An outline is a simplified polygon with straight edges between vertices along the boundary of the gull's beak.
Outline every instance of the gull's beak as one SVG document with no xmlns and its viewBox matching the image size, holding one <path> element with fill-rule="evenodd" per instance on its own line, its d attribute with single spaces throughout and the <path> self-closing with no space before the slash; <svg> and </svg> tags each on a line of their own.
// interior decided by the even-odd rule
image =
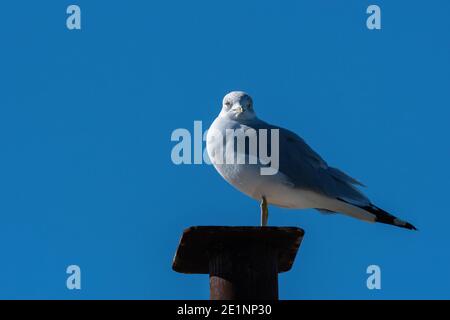
<svg viewBox="0 0 450 320">
<path fill-rule="evenodd" d="M 233 106 L 233 107 L 234 108 L 230 109 L 238 114 L 242 113 L 244 110 L 241 105 L 238 104 L 237 106 Z"/>
</svg>

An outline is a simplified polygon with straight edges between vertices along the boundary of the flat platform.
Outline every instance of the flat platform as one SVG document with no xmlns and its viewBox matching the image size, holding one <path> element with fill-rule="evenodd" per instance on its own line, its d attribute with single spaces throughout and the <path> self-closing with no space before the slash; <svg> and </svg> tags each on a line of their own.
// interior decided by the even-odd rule
<svg viewBox="0 0 450 320">
<path fill-rule="evenodd" d="M 219 251 L 239 252 L 243 254 L 268 247 L 277 252 L 278 264 L 278 272 L 285 272 L 291 269 L 300 245 L 304 235 L 304 230 L 296 227 L 275 227 L 221 226 L 194 226 L 188 228 L 184 231 L 175 255 L 172 267 L 174 271 L 182 273 L 193 274 L 208 274 L 210 257 L 212 253 Z"/>
</svg>

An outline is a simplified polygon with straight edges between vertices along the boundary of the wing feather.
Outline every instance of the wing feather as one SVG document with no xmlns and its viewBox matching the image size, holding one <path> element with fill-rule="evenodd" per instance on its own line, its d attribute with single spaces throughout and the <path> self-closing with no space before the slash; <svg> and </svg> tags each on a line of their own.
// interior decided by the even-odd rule
<svg viewBox="0 0 450 320">
<path fill-rule="evenodd" d="M 279 129 L 279 150 L 280 154 L 279 161 L 279 171 L 288 177 L 295 187 L 315 191 L 330 197 L 346 199 L 346 201 L 360 205 L 365 205 L 370 203 L 369 199 L 355 186 L 363 186 L 362 183 L 336 168 L 328 166 L 327 162 L 316 152 L 300 137 L 292 131 L 260 121 L 256 127 L 252 124 L 253 129 Z"/>
</svg>

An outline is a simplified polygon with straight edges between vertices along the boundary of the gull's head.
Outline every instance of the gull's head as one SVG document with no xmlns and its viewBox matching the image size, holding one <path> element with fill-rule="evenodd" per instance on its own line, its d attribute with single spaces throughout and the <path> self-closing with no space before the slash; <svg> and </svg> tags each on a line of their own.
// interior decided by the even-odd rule
<svg viewBox="0 0 450 320">
<path fill-rule="evenodd" d="M 240 91 L 234 91 L 227 94 L 223 99 L 222 109 L 219 116 L 237 120 L 245 120 L 252 119 L 256 117 L 253 107 L 253 102 L 251 97 L 247 93 Z"/>
</svg>

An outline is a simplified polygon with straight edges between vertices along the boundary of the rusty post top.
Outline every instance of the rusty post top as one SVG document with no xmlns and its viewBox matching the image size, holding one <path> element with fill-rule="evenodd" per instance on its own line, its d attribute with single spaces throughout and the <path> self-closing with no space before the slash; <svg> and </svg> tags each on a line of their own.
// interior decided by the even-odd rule
<svg viewBox="0 0 450 320">
<path fill-rule="evenodd" d="M 304 230 L 296 227 L 237 227 L 215 226 L 196 226 L 185 229 L 184 231 L 174 258 L 172 267 L 174 271 L 182 273 L 195 274 L 209 274 L 209 259 L 210 253 L 219 250 L 243 251 L 247 250 L 251 250 L 263 247 L 270 247 L 278 252 L 278 272 L 285 272 L 291 269 L 293 263 L 304 234 Z"/>
</svg>

